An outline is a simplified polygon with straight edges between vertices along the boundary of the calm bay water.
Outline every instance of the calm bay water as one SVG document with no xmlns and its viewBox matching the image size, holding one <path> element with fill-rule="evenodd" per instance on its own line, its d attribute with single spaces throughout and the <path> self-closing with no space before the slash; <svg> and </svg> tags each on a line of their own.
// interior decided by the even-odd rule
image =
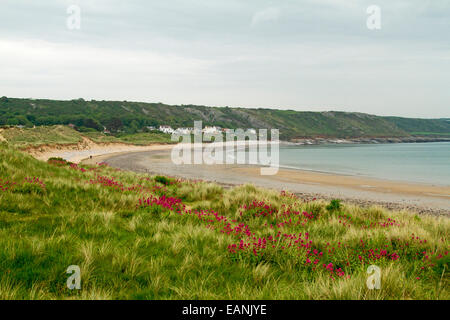
<svg viewBox="0 0 450 320">
<path fill-rule="evenodd" d="M 450 185 L 450 142 L 439 142 L 435 143 L 411 143 L 389 144 L 324 145 L 304 146 L 280 146 L 280 166 L 299 169 L 360 176 L 394 180 L 445 185 Z"/>
</svg>

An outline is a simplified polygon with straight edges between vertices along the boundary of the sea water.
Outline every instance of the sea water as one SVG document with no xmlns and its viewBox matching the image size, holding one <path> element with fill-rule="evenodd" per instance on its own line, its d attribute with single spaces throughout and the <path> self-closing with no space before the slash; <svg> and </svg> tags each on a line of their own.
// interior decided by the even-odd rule
<svg viewBox="0 0 450 320">
<path fill-rule="evenodd" d="M 321 145 L 280 146 L 280 167 L 315 171 L 339 174 L 359 176 L 402 181 L 423 183 L 450 186 L 450 142 L 434 142 L 432 143 L 405 143 L 383 144 L 343 144 Z"/>
</svg>

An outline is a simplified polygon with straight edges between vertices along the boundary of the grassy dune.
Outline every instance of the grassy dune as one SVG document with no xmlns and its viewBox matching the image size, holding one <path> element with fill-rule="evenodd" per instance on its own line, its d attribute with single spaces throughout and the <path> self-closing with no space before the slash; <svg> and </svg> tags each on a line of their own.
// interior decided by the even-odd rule
<svg viewBox="0 0 450 320">
<path fill-rule="evenodd" d="M 377 207 L 363 208 L 334 202 L 329 204 L 319 200 L 307 202 L 289 193 L 261 189 L 248 185 L 227 189 L 214 184 L 197 181 L 185 181 L 164 177 L 153 177 L 120 171 L 103 165 L 81 167 L 57 160 L 46 163 L 38 161 L 2 143 L 0 147 L 0 299 L 449 299 L 449 219 L 444 217 L 419 216 L 406 212 L 390 212 Z M 69 290 L 66 286 L 68 265 L 80 265 L 82 290 Z M 366 285 L 368 265 L 381 267 L 381 290 L 369 290 Z"/>
<path fill-rule="evenodd" d="M 106 135 L 102 133 L 98 132 L 87 132 L 82 135 L 88 138 L 97 143 L 123 143 L 137 145 L 148 145 L 154 143 L 172 143 L 170 134 L 159 132 L 143 132 L 132 134 L 119 134 L 115 136 L 110 135 Z"/>
<path fill-rule="evenodd" d="M 33 128 L 18 128 L 14 127 L 2 130 L 0 133 L 9 143 L 19 148 L 23 148 L 48 144 L 76 144 L 82 141 L 82 137 L 80 133 L 66 126 L 59 125 L 55 126 L 41 126 Z"/>
<path fill-rule="evenodd" d="M 135 145 L 148 145 L 154 143 L 171 143 L 171 135 L 159 132 L 144 132 L 132 134 L 125 134 L 107 135 L 100 132 L 79 132 L 67 126 L 59 125 L 53 126 L 40 126 L 33 128 L 21 128 L 13 127 L 0 130 L 0 135 L 11 145 L 20 148 L 34 147 L 44 145 L 59 145 L 76 144 L 82 142 L 85 137 L 97 143 L 123 143 Z"/>
</svg>

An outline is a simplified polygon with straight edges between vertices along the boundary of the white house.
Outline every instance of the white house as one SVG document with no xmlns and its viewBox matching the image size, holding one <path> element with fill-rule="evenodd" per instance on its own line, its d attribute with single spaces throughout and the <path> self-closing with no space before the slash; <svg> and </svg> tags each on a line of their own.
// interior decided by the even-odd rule
<svg viewBox="0 0 450 320">
<path fill-rule="evenodd" d="M 171 126 L 163 125 L 161 126 L 159 126 L 159 131 L 170 134 L 174 133 L 175 131 Z"/>
<path fill-rule="evenodd" d="M 183 135 L 188 135 L 192 133 L 193 132 L 193 128 L 192 128 L 186 127 L 188 128 L 178 128 L 177 127 L 176 132 Z"/>
<path fill-rule="evenodd" d="M 202 131 L 203 133 L 207 133 L 214 134 L 219 133 L 221 132 L 221 128 L 220 127 L 212 126 L 205 126 L 205 127 Z"/>
</svg>

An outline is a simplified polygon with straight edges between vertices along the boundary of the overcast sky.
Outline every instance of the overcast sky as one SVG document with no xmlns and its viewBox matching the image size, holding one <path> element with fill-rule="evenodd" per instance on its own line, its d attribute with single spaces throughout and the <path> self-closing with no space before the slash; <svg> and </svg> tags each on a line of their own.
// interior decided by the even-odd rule
<svg viewBox="0 0 450 320">
<path fill-rule="evenodd" d="M 0 0 L 0 96 L 65 99 L 75 98 L 156 102 L 241 107 L 263 107 L 312 111 L 327 110 L 357 111 L 375 114 L 433 118 L 450 116 L 450 0 L 275 0 L 121 0 Z M 381 8 L 381 30 L 370 30 L 365 23 L 369 15 L 366 11 L 371 4 Z M 67 9 L 72 3 L 81 9 L 81 28 L 72 30 L 67 27 Z"/>
</svg>

